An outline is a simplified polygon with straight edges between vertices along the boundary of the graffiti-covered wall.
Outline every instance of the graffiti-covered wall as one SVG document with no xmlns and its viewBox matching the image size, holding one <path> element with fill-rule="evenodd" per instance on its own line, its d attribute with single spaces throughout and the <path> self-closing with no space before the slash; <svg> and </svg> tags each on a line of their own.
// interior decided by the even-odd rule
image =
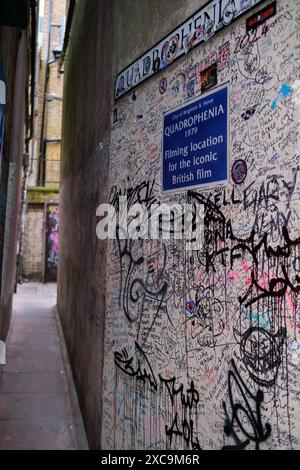
<svg viewBox="0 0 300 470">
<path fill-rule="evenodd" d="M 59 247 L 59 208 L 58 204 L 47 203 L 46 208 L 46 224 L 45 257 L 45 282 L 57 282 L 57 270 Z"/>
<path fill-rule="evenodd" d="M 300 449 L 300 407 L 299 384 L 300 362 L 300 323 L 298 294 L 300 290 L 300 220 L 299 151 L 300 1 L 277 0 L 277 14 L 247 32 L 245 20 L 271 2 L 264 2 L 197 47 L 189 51 L 162 71 L 117 100 L 112 118 L 109 179 L 110 203 L 118 207 L 118 195 L 127 196 L 129 207 L 141 202 L 147 206 L 164 202 L 191 202 L 204 207 L 204 245 L 199 251 L 187 251 L 182 241 L 170 240 L 110 241 L 107 257 L 107 283 L 104 356 L 102 446 L 106 449 L 218 449 L 226 448 L 267 449 Z M 172 194 L 163 193 L 161 187 L 161 160 L 163 113 L 205 93 L 204 73 L 212 65 L 217 76 L 212 78 L 214 87 L 229 83 L 230 151 L 230 175 L 228 184 Z"/>
</svg>

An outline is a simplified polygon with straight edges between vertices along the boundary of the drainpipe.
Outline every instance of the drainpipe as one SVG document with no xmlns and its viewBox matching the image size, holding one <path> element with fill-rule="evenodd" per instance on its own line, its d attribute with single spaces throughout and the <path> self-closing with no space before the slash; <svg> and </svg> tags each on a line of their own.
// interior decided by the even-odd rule
<svg viewBox="0 0 300 470">
<path fill-rule="evenodd" d="M 74 14 L 75 9 L 77 1 L 78 0 L 70 0 L 67 18 L 66 28 L 62 53 L 58 63 L 58 72 L 62 74 L 62 69 L 66 54 L 69 42 L 71 35 L 71 31 Z"/>
<path fill-rule="evenodd" d="M 31 91 L 30 95 L 31 111 L 29 129 L 29 134 L 25 141 L 25 151 L 23 159 L 23 166 L 24 170 L 23 174 L 22 197 L 21 203 L 20 224 L 19 247 L 17 261 L 17 282 L 22 283 L 23 279 L 23 254 L 24 244 L 25 220 L 27 201 L 27 195 L 29 175 L 29 145 L 34 136 L 35 128 L 34 122 L 35 118 L 35 98 L 36 76 L 36 42 L 37 38 L 36 33 L 37 32 L 36 25 L 37 18 L 36 11 L 37 4 L 35 0 L 31 0 L 30 4 L 31 26 Z"/>
<path fill-rule="evenodd" d="M 29 134 L 25 141 L 27 154 L 29 150 L 29 142 L 33 139 L 34 131 L 34 123 L 35 91 L 35 82 L 36 60 L 36 45 L 37 47 L 36 38 L 37 38 L 36 33 L 37 31 L 36 26 L 37 18 L 36 13 L 36 9 L 37 5 L 36 0 L 31 0 L 30 3 L 31 27 L 31 79 L 30 98 L 31 110 L 29 130 Z"/>
</svg>

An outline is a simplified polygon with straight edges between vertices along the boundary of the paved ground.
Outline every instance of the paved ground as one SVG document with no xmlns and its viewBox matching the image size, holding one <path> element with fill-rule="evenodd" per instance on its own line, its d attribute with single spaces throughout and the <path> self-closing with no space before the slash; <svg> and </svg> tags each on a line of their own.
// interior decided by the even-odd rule
<svg viewBox="0 0 300 470">
<path fill-rule="evenodd" d="M 56 284 L 45 285 L 39 284 L 24 284 L 18 287 L 18 293 L 15 297 L 14 306 L 14 314 L 7 344 L 7 363 L 0 375 L 0 449 L 19 450 L 25 449 L 32 450 L 64 449 L 68 450 L 86 448 L 86 442 L 72 381 L 70 377 L 69 366 L 64 357 L 64 345 L 61 341 L 53 307 L 56 303 Z"/>
</svg>

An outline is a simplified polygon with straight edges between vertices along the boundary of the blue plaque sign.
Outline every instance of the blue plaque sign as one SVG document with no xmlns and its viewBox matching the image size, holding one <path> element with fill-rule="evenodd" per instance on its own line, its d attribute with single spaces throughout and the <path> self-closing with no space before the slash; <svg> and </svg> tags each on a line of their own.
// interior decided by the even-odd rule
<svg viewBox="0 0 300 470">
<path fill-rule="evenodd" d="M 162 181 L 163 191 L 168 192 L 172 191 L 194 189 L 215 184 L 222 184 L 228 182 L 229 166 L 229 86 L 225 85 L 180 107 L 167 112 L 164 116 L 163 132 L 162 167 Z"/>
</svg>

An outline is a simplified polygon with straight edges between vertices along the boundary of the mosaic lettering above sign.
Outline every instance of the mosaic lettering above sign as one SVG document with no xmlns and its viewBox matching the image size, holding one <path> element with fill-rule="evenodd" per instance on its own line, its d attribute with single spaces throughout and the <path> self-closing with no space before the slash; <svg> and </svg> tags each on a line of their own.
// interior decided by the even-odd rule
<svg viewBox="0 0 300 470">
<path fill-rule="evenodd" d="M 219 31 L 230 24 L 237 18 L 254 7 L 262 2 L 262 0 L 214 0 L 210 2 L 191 17 L 183 24 L 120 73 L 116 78 L 115 91 L 115 98 L 117 99 L 136 86 L 148 78 L 162 70 L 191 49 L 203 42 L 207 41 Z"/>
</svg>

